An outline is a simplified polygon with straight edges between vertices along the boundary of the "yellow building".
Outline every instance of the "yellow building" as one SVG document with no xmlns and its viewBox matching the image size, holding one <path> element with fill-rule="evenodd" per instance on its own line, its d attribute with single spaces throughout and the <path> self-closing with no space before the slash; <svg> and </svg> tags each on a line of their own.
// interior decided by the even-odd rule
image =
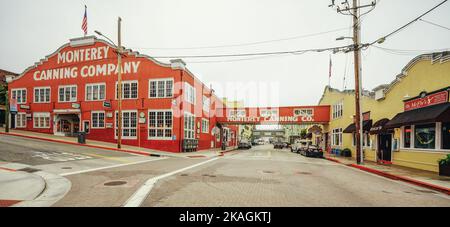
<svg viewBox="0 0 450 227">
<path fill-rule="evenodd" d="M 381 162 L 431 171 L 438 172 L 438 160 L 450 153 L 450 107 L 449 98 L 450 76 L 450 52 L 424 54 L 415 58 L 406 65 L 401 72 L 390 84 L 380 85 L 371 92 L 366 92 L 362 99 L 362 111 L 365 115 L 364 128 L 364 156 L 365 160 Z M 329 135 L 325 139 L 330 150 L 336 153 L 337 149 L 341 150 L 345 148 L 352 150 L 352 158 L 355 158 L 354 134 L 353 118 L 355 112 L 354 91 L 340 91 L 326 87 L 319 104 L 332 106 L 330 124 L 323 130 Z"/>
</svg>

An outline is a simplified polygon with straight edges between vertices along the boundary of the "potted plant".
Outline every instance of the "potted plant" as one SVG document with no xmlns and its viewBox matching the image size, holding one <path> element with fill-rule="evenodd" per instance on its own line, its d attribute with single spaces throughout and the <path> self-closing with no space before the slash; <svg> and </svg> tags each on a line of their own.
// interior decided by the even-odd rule
<svg viewBox="0 0 450 227">
<path fill-rule="evenodd" d="M 342 154 L 343 157 L 351 157 L 351 150 L 348 148 L 344 148 L 346 149 L 343 149 L 341 154 Z"/>
<path fill-rule="evenodd" d="M 439 175 L 442 176 L 450 176 L 450 154 L 448 154 L 445 158 L 438 161 L 439 163 Z"/>
</svg>

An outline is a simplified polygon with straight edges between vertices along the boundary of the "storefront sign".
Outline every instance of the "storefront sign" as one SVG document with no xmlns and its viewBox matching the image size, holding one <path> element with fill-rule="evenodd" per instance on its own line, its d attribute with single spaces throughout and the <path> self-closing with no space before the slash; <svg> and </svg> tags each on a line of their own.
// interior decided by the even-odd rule
<svg viewBox="0 0 450 227">
<path fill-rule="evenodd" d="M 421 108 L 439 104 L 443 103 L 448 102 L 448 91 L 442 91 L 437 93 L 436 93 L 419 98 L 412 100 L 406 101 L 404 105 L 404 111 L 408 111 Z"/>
<path fill-rule="evenodd" d="M 103 107 L 110 108 L 111 108 L 111 103 L 107 101 L 103 101 Z"/>
<path fill-rule="evenodd" d="M 81 108 L 80 107 L 80 104 L 76 103 L 72 103 L 72 108 L 77 109 Z"/>
<path fill-rule="evenodd" d="M 29 110 L 30 108 L 30 106 L 26 105 L 20 105 L 20 108 L 23 109 Z"/>
</svg>

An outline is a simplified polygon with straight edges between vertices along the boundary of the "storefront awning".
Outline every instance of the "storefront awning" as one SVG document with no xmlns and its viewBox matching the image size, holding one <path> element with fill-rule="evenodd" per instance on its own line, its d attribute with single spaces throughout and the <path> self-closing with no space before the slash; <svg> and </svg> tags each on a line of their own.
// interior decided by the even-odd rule
<svg viewBox="0 0 450 227">
<path fill-rule="evenodd" d="M 379 134 L 385 131 L 386 131 L 385 125 L 389 122 L 389 119 L 385 118 L 384 118 L 374 123 L 370 130 L 370 134 Z"/>
<path fill-rule="evenodd" d="M 415 124 L 419 123 L 436 122 L 446 122 L 450 121 L 450 103 L 446 103 L 412 110 L 398 114 L 384 126 L 387 128 L 397 128 L 401 126 Z"/>
<path fill-rule="evenodd" d="M 367 121 L 363 121 L 363 131 L 367 132 L 370 131 L 370 130 L 372 126 L 372 120 L 365 120 Z M 354 123 L 350 124 L 343 132 L 344 133 L 352 133 L 356 131 L 356 124 Z"/>
</svg>

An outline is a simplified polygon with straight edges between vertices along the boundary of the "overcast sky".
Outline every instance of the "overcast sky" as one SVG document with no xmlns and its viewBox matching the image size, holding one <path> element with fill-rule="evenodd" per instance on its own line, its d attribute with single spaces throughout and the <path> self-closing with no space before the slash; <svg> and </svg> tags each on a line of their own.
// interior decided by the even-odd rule
<svg viewBox="0 0 450 227">
<path fill-rule="evenodd" d="M 122 42 L 125 47 L 153 56 L 204 55 L 267 52 L 330 47 L 348 44 L 351 40 L 335 41 L 336 37 L 350 35 L 351 18 L 337 13 L 328 7 L 331 0 L 144 0 L 111 1 L 99 0 L 75 1 L 71 0 L 0 0 L 0 68 L 20 73 L 40 59 L 53 52 L 71 38 L 82 36 L 81 25 L 85 3 L 88 7 L 88 35 L 94 35 L 94 30 L 99 30 L 116 41 L 117 17 L 122 17 Z M 244 99 L 248 106 L 285 105 L 313 105 L 317 104 L 328 81 L 329 52 L 258 58 L 184 59 L 188 68 L 207 85 L 212 84 L 219 96 L 227 96 L 231 99 Z M 370 89 L 382 84 L 391 82 L 406 64 L 417 55 L 432 50 L 450 48 L 450 30 L 419 21 L 379 45 L 385 48 L 405 50 L 426 50 L 422 51 L 409 51 L 404 54 L 393 54 L 373 47 L 363 52 L 363 88 Z M 380 0 L 376 8 L 362 19 L 362 42 L 371 42 L 403 25 L 434 6 L 443 0 Z M 346 75 L 346 88 L 354 88 L 353 55 L 349 52 L 348 57 L 344 54 L 331 55 L 333 62 L 331 87 L 344 89 L 344 75 Z M 450 3 L 448 1 L 423 19 L 450 28 Z M 320 35 L 254 45 L 240 45 L 251 43 L 302 36 L 325 32 Z M 212 46 L 228 46 L 217 48 L 196 48 Z M 369 3 L 369 0 L 361 0 L 361 4 Z"/>
</svg>

